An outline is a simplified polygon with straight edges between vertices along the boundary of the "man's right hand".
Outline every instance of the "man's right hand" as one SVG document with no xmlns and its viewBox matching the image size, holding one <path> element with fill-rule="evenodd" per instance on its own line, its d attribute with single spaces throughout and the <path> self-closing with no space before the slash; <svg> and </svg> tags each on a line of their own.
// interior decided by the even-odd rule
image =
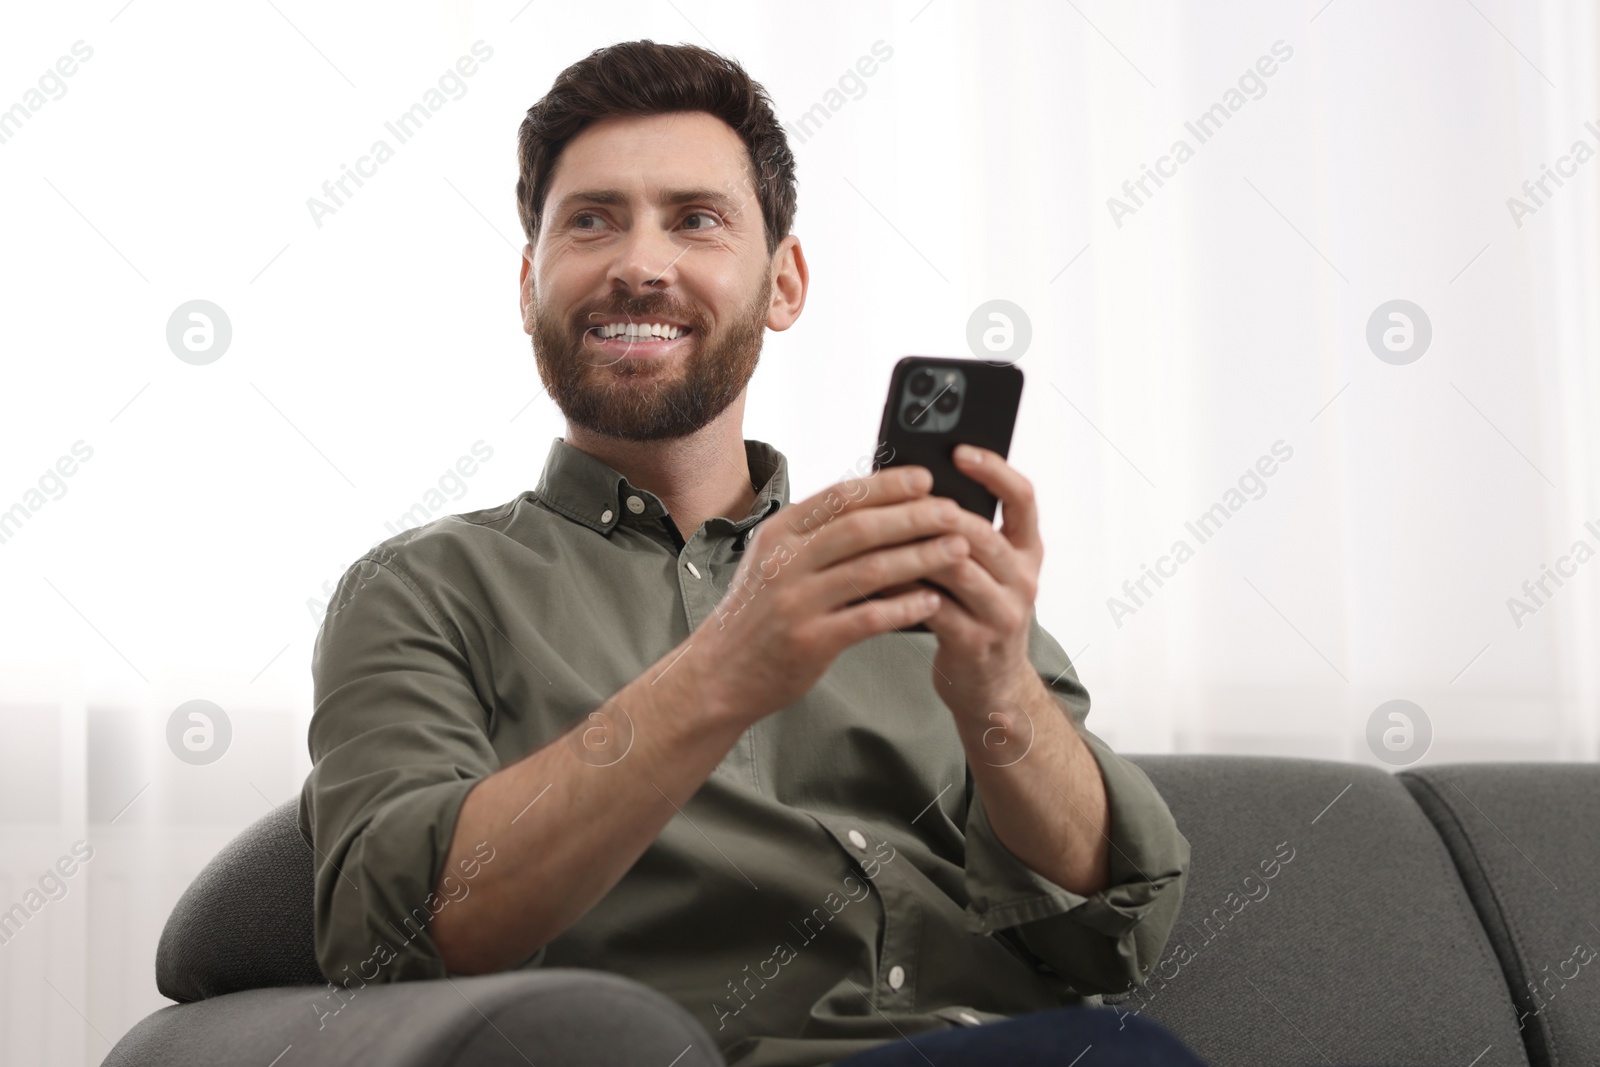
<svg viewBox="0 0 1600 1067">
<path fill-rule="evenodd" d="M 923 587 L 868 601 L 870 594 L 917 581 L 971 552 L 967 538 L 954 533 L 960 508 L 952 499 L 931 496 L 932 475 L 924 466 L 900 466 L 842 482 L 779 511 L 755 528 L 723 600 L 690 638 L 691 659 L 717 714 L 746 726 L 799 699 L 815 684 L 844 649 L 871 636 L 911 626 L 932 614 L 938 607 L 938 595 Z"/>
</svg>

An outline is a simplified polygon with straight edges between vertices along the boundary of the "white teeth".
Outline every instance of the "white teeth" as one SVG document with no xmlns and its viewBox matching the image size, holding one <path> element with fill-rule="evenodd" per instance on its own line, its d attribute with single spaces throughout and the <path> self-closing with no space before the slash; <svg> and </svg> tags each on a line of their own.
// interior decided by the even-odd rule
<svg viewBox="0 0 1600 1067">
<path fill-rule="evenodd" d="M 629 340 L 660 339 L 675 339 L 687 332 L 685 328 L 667 324 L 615 323 L 605 325 L 600 328 L 600 335 L 604 338 L 625 338 Z"/>
</svg>

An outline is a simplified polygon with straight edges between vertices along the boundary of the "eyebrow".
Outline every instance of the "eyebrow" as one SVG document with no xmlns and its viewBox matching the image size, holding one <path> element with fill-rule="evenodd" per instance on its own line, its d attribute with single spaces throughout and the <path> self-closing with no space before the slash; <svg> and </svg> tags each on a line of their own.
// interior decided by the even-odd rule
<svg viewBox="0 0 1600 1067">
<path fill-rule="evenodd" d="M 679 206 L 696 202 L 711 205 L 728 216 L 736 215 L 739 207 L 730 197 L 709 188 L 665 190 L 655 200 L 661 206 Z M 595 189 L 578 191 L 567 195 L 558 204 L 553 213 L 554 217 L 560 217 L 581 204 L 617 206 L 627 204 L 629 197 L 619 189 Z"/>
</svg>

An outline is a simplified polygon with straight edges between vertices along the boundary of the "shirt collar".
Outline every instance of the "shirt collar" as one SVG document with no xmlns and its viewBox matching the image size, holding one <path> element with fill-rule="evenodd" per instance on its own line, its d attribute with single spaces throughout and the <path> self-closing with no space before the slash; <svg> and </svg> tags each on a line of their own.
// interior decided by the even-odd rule
<svg viewBox="0 0 1600 1067">
<path fill-rule="evenodd" d="M 627 478 L 609 465 L 559 438 L 553 439 L 534 496 L 565 517 L 607 535 L 619 522 L 657 519 L 667 514 L 664 504 L 651 492 L 634 486 Z M 743 439 L 752 485 L 758 490 L 748 515 L 734 522 L 718 516 L 706 521 L 712 533 L 742 533 L 790 502 L 786 456 L 769 444 L 758 440 Z M 643 504 L 628 505 L 629 497 L 635 498 Z"/>
</svg>

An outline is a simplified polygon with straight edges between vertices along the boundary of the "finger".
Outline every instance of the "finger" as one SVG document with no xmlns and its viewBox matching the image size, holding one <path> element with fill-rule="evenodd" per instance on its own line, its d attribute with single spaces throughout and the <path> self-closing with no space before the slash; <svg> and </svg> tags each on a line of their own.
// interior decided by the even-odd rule
<svg viewBox="0 0 1600 1067">
<path fill-rule="evenodd" d="M 982 638 L 984 628 L 981 623 L 956 600 L 947 594 L 936 594 L 940 606 L 920 621 L 938 638 L 940 645 L 970 646 L 978 644 Z"/>
<path fill-rule="evenodd" d="M 965 559 L 953 563 L 941 570 L 929 575 L 929 580 L 940 586 L 975 620 L 982 625 L 1005 631 L 1017 624 L 1018 598 L 1015 592 L 1002 585 L 980 564 L 972 559 Z"/>
<path fill-rule="evenodd" d="M 932 474 L 926 467 L 907 465 L 879 471 L 865 478 L 846 479 L 780 511 L 783 520 L 781 528 L 808 541 L 840 516 L 864 508 L 895 504 L 927 495 L 932 486 Z"/>
<path fill-rule="evenodd" d="M 954 531 L 964 537 L 971 547 L 971 556 L 989 570 L 1001 584 L 1024 591 L 1029 583 L 1024 580 L 1030 572 L 1030 565 L 1023 552 L 981 516 L 963 509 L 957 519 Z"/>
<path fill-rule="evenodd" d="M 953 534 L 860 554 L 821 571 L 811 588 L 827 610 L 878 593 L 885 589 L 918 579 L 947 567 L 953 562 L 965 558 L 970 550 L 965 538 Z"/>
<path fill-rule="evenodd" d="M 842 649 L 874 635 L 905 629 L 922 621 L 939 608 L 941 597 L 930 590 L 923 589 L 889 598 L 866 600 L 829 616 L 829 624 L 836 642 Z"/>
<path fill-rule="evenodd" d="M 898 583 L 887 586 L 870 595 L 876 597 L 885 598 L 903 593 L 932 588 L 927 581 L 920 579 Z"/>
<path fill-rule="evenodd" d="M 1020 549 L 1029 550 L 1042 547 L 1038 526 L 1038 517 L 1034 490 L 1031 482 L 1012 467 L 997 452 L 966 444 L 954 448 L 953 458 L 959 470 L 981 484 L 1000 500 L 1002 507 L 1002 534 Z"/>
<path fill-rule="evenodd" d="M 818 571 L 842 561 L 871 551 L 909 543 L 951 532 L 959 520 L 961 509 L 952 500 L 926 495 L 920 498 L 880 507 L 864 507 L 834 519 L 819 530 L 801 551 L 808 557 L 807 570 Z"/>
</svg>

